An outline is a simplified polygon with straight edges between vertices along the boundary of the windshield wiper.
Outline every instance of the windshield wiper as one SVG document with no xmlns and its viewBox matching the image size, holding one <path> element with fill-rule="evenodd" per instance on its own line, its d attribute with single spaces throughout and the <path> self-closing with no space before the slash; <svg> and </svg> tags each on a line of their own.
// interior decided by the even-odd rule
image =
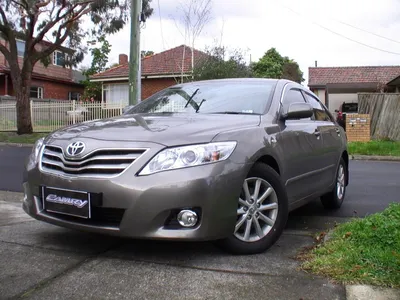
<svg viewBox="0 0 400 300">
<path fill-rule="evenodd" d="M 224 111 L 220 112 L 211 112 L 214 114 L 224 114 L 239 115 L 239 114 L 242 115 L 260 115 L 257 113 L 249 113 L 245 112 L 229 111 Z"/>
<path fill-rule="evenodd" d="M 191 95 L 186 104 L 184 108 L 188 108 L 187 107 L 193 98 L 197 93 L 199 90 L 199 89 L 198 87 L 192 95 Z M 196 110 L 200 109 L 199 108 L 196 102 Z"/>
<path fill-rule="evenodd" d="M 203 99 L 198 106 L 197 110 L 196 108 L 196 114 L 198 112 L 200 108 L 203 103 L 204 102 L 207 100 Z"/>
</svg>

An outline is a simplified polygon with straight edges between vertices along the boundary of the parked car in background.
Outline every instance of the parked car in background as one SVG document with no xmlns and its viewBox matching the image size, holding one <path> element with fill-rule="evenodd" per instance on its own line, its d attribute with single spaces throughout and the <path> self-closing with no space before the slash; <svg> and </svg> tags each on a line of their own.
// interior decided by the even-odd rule
<svg viewBox="0 0 400 300">
<path fill-rule="evenodd" d="M 271 247 L 282 234 L 289 212 L 319 197 L 327 209 L 338 209 L 343 203 L 348 182 L 348 157 L 346 134 L 327 109 L 311 91 L 292 81 L 272 79 L 227 79 L 185 83 L 166 88 L 127 110 L 122 116 L 78 124 L 58 130 L 37 141 L 27 163 L 23 183 L 25 193 L 23 210 L 36 219 L 64 227 L 133 238 L 173 240 L 210 240 L 229 252 L 244 254 L 260 253 Z"/>
<path fill-rule="evenodd" d="M 336 110 L 337 115 L 336 119 L 337 123 L 341 126 L 346 130 L 346 118 L 347 114 L 357 114 L 358 112 L 358 103 L 349 103 L 343 102 L 340 106 L 339 110 Z"/>
</svg>

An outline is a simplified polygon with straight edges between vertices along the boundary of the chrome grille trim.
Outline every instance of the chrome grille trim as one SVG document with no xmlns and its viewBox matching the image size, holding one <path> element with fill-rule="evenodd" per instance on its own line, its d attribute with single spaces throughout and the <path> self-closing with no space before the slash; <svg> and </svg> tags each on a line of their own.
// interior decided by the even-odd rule
<svg viewBox="0 0 400 300">
<path fill-rule="evenodd" d="M 106 178 L 110 178 L 118 176 L 124 172 L 128 168 L 141 156 L 149 149 L 143 148 L 103 148 L 97 149 L 81 157 L 75 158 L 69 158 L 65 156 L 62 147 L 50 145 L 45 145 L 42 150 L 40 155 L 39 168 L 43 173 L 47 173 L 65 177 L 71 177 Z"/>
</svg>

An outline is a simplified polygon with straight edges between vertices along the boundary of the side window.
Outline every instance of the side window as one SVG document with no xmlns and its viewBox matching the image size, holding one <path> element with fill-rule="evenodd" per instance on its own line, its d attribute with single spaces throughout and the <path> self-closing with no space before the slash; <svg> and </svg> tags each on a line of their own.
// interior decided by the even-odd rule
<svg viewBox="0 0 400 300">
<path fill-rule="evenodd" d="M 289 108 L 290 104 L 294 103 L 303 102 L 305 103 L 305 100 L 300 90 L 296 89 L 291 89 L 285 93 L 284 98 L 282 104 L 283 112 L 287 112 L 288 108 Z"/>
<path fill-rule="evenodd" d="M 305 95 L 308 101 L 312 106 L 314 111 L 314 114 L 312 119 L 318 121 L 333 121 L 330 116 L 330 115 L 317 99 L 311 95 L 305 92 Z"/>
</svg>

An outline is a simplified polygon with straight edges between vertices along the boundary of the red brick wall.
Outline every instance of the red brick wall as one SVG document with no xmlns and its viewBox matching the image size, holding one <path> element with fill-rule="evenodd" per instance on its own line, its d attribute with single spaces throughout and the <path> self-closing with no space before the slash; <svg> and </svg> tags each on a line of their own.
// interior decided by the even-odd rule
<svg viewBox="0 0 400 300">
<path fill-rule="evenodd" d="M 142 95 L 141 99 L 143 100 L 147 98 L 153 94 L 163 89 L 171 86 L 177 84 L 177 83 L 174 78 L 162 78 L 158 79 L 142 79 Z"/>
<path fill-rule="evenodd" d="M 43 99 L 51 99 L 68 100 L 69 92 L 78 92 L 82 94 L 84 90 L 82 86 L 71 84 L 66 84 L 40 80 L 32 80 L 31 86 L 38 87 L 43 87 Z M 0 76 L 0 95 L 4 95 L 5 91 L 4 90 L 5 83 L 4 82 L 4 76 Z M 8 80 L 9 84 L 8 94 L 15 97 L 15 94 L 12 86 L 10 76 Z"/>
<path fill-rule="evenodd" d="M 43 87 L 43 98 L 47 98 L 64 100 L 68 100 L 68 93 L 71 92 L 78 92 L 82 94 L 84 90 L 84 88 L 80 86 L 74 85 L 70 85 L 48 81 L 44 81 L 32 80 L 32 86 Z"/>
</svg>

